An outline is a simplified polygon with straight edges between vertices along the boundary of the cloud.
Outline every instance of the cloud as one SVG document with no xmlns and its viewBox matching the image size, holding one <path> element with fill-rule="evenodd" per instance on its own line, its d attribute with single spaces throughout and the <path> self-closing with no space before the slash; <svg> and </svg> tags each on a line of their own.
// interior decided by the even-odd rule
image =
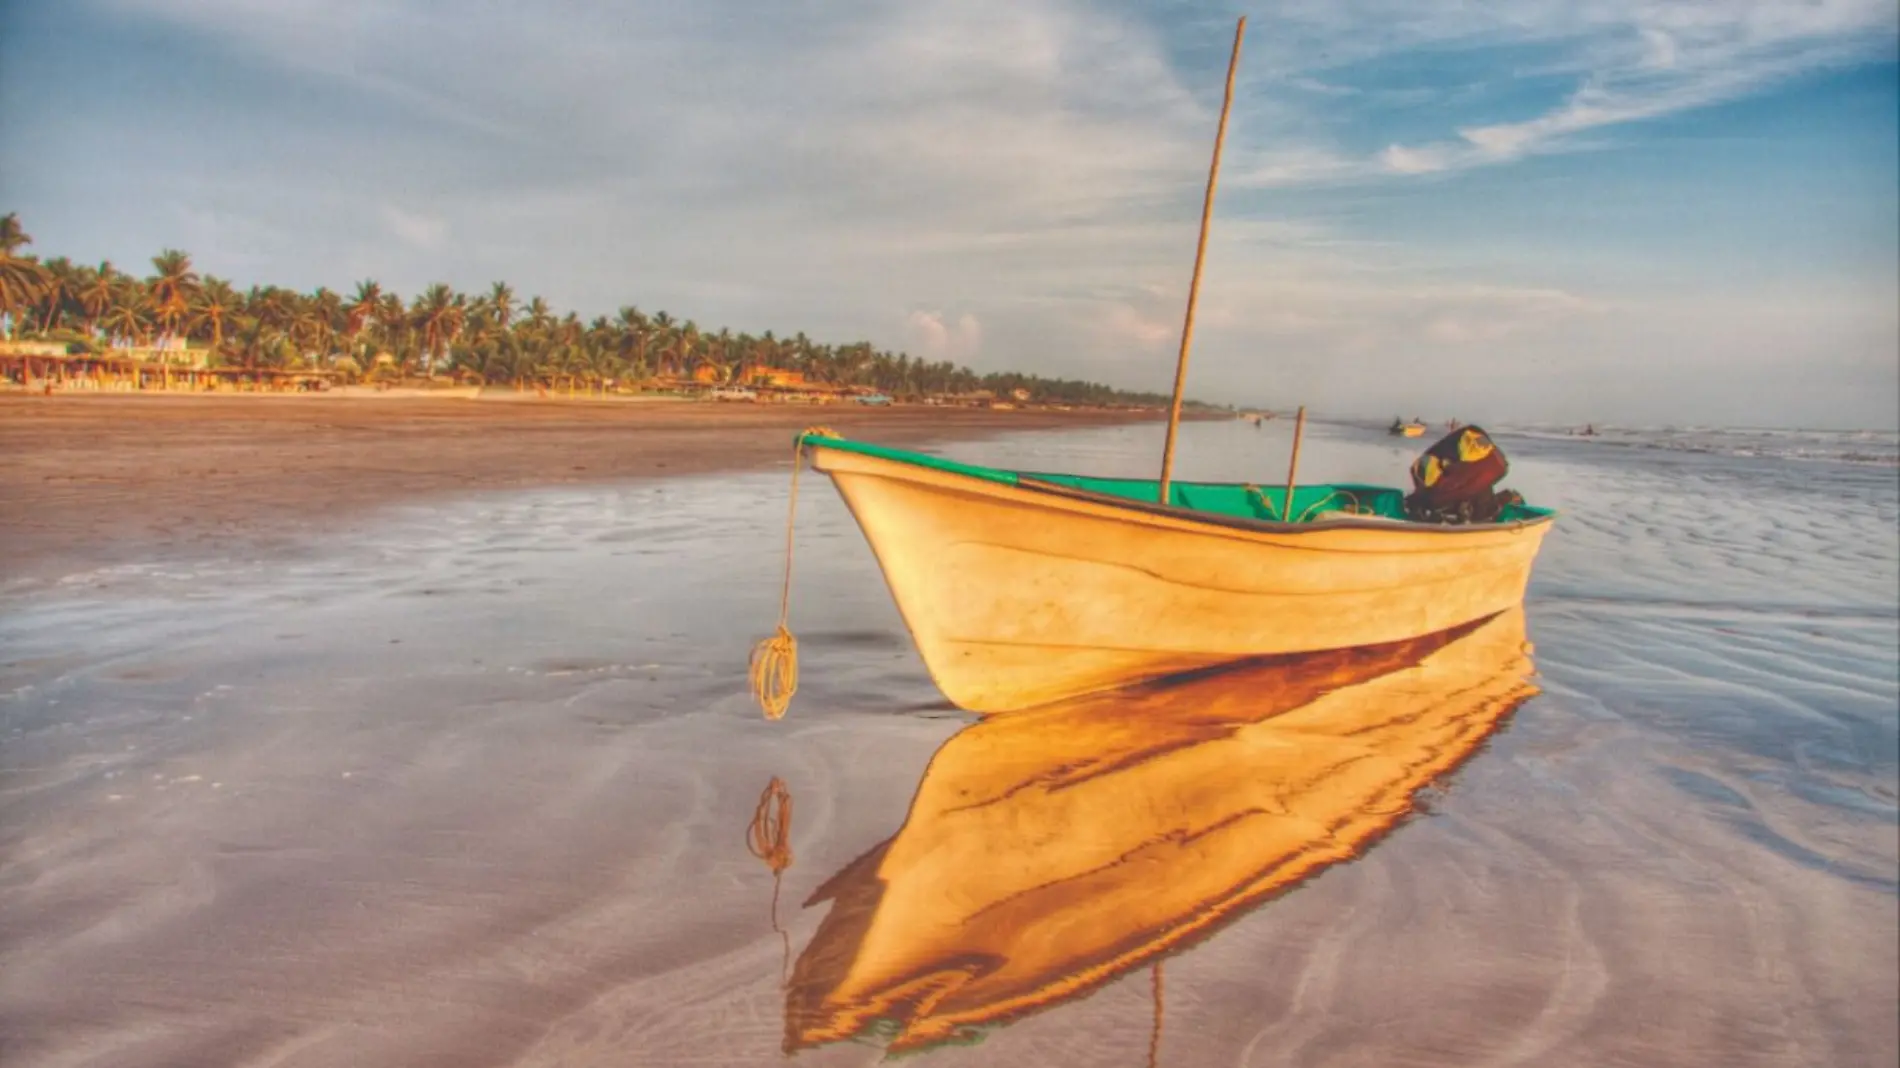
<svg viewBox="0 0 1900 1068">
<path fill-rule="evenodd" d="M 1365 163 L 1331 149 L 1312 146 L 1294 146 L 1286 148 L 1256 151 L 1236 161 L 1222 183 L 1233 188 L 1274 188 L 1332 184 L 1343 179 L 1363 178 L 1371 172 Z"/>
<path fill-rule="evenodd" d="M 407 244 L 422 248 L 432 248 L 441 244 L 448 232 L 448 226 L 442 219 L 424 214 L 409 212 L 385 203 L 381 208 L 383 218 L 392 233 Z"/>
<path fill-rule="evenodd" d="M 927 359 L 966 362 L 980 350 L 982 341 L 982 328 L 976 317 L 966 312 L 949 323 L 942 312 L 914 310 L 906 318 L 907 332 L 916 354 Z"/>
<path fill-rule="evenodd" d="M 1803 74 L 1893 55 L 1900 28 L 1900 9 L 1888 0 L 1726 0 L 1720 4 L 1674 0 L 1531 0 L 1521 4 L 1465 5 L 1407 3 L 1396 0 L 1293 3 L 1283 16 L 1296 28 L 1281 33 L 1272 61 L 1286 63 L 1284 80 L 1302 87 L 1315 81 L 1314 63 L 1341 65 L 1354 61 L 1376 69 L 1378 59 L 1426 49 L 1455 53 L 1534 47 L 1554 55 L 1538 73 L 1571 77 L 1575 87 L 1559 104 L 1527 120 L 1457 126 L 1434 140 L 1391 144 L 1371 158 L 1343 157 L 1324 143 L 1281 147 L 1280 155 L 1306 161 L 1305 167 L 1256 166 L 1241 180 L 1266 185 L 1360 182 L 1384 176 L 1409 177 L 1507 163 L 1532 155 L 1580 148 L 1573 135 L 1699 109 L 1757 94 Z"/>
<path fill-rule="evenodd" d="M 1442 148 L 1434 146 L 1411 148 L 1392 144 L 1379 155 L 1383 169 L 1391 173 L 1405 175 L 1429 174 L 1445 170 L 1450 164 L 1449 154 Z"/>
<path fill-rule="evenodd" d="M 788 210 L 827 224 L 927 212 L 944 228 L 1038 230 L 1149 211 L 1179 196 L 1203 164 L 1219 83 L 1211 70 L 1185 81 L 1163 30 L 1131 9 L 1103 10 L 1064 0 L 926 0 L 900 5 L 850 0 L 817 13 L 752 13 L 736 24 L 714 4 L 675 8 L 639 4 L 609 13 L 579 0 L 554 0 L 534 8 L 483 7 L 449 16 L 419 1 L 99 0 L 117 10 L 183 25 L 236 44 L 242 53 L 375 96 L 429 130 L 429 141 L 476 135 L 516 157 L 483 194 L 628 189 L 705 202 L 750 196 L 756 215 Z M 1293 0 L 1255 28 L 1244 73 L 1286 90 L 1243 98 L 1224 180 L 1236 189 L 1323 186 L 1434 175 L 1580 147 L 1575 136 L 1735 99 L 1799 74 L 1891 51 L 1898 18 L 1890 0 L 1578 0 L 1531 0 L 1509 5 L 1432 4 L 1401 0 Z M 1541 68 L 1576 80 L 1567 98 L 1533 118 L 1460 124 L 1431 139 L 1395 141 L 1368 156 L 1344 150 L 1314 128 L 1362 98 L 1422 91 L 1351 85 L 1351 71 L 1428 49 L 1468 54 L 1533 46 L 1549 53 Z"/>
<path fill-rule="evenodd" d="M 1643 66 L 1663 70 L 1674 69 L 1677 65 L 1678 54 L 1674 38 L 1666 31 L 1652 27 L 1643 27 L 1638 30 L 1647 48 L 1643 61 Z"/>
<path fill-rule="evenodd" d="M 1152 350 L 1163 348 L 1178 338 L 1179 325 L 1165 320 L 1126 304 L 1110 304 L 1104 310 L 1102 318 L 1102 330 L 1110 339 Z"/>
<path fill-rule="evenodd" d="M 631 303 L 705 324 L 842 341 L 864 338 L 914 354 L 1166 389 L 1178 336 L 1231 22 L 1148 4 L 1080 0 L 840 0 L 828 5 L 616 4 L 553 0 L 449 10 L 424 0 L 76 0 L 125 22 L 160 23 L 174 44 L 162 82 L 190 78 L 196 97 L 159 102 L 121 93 L 107 115 L 20 95 L 0 148 L 23 166 L 88 174 L 86 195 L 18 205 L 51 248 L 60 212 L 147 255 L 173 240 L 150 218 L 110 207 L 128 199 L 108 166 L 73 166 L 87 145 L 136 146 L 139 188 L 255 223 L 255 229 L 184 228 L 200 267 L 248 280 L 343 286 L 366 276 L 405 293 L 438 280 L 474 291 L 499 278 L 588 317 Z M 1579 149 L 1588 135 L 1769 90 L 1783 80 L 1891 48 L 1892 3 L 1735 0 L 1717 5 L 1662 0 L 1519 0 L 1516 4 L 1423 3 L 1414 0 L 1289 0 L 1255 21 L 1230 129 L 1195 339 L 1193 388 L 1239 396 L 1249 390 L 1307 389 L 1340 397 L 1414 386 L 1408 369 L 1421 353 L 1486 379 L 1499 366 L 1561 367 L 1569 381 L 1679 335 L 1654 325 L 1675 320 L 1614 287 L 1653 247 L 1600 251 L 1599 266 L 1576 269 L 1577 257 L 1503 248 L 1486 206 L 1454 199 L 1463 171 Z M 1386 229 L 1398 199 L 1430 192 L 1430 237 L 1410 245 L 1364 238 Z M 1550 218 L 1589 227 L 1590 197 L 1548 202 Z M 33 171 L 34 188 L 63 188 L 58 175 Z M 1709 337 L 1736 338 L 1738 328 L 1712 319 Z"/>
<path fill-rule="evenodd" d="M 1547 330 L 1560 325 L 1560 321 L 1582 312 L 1588 304 L 1569 294 L 1525 291 L 1511 295 L 1516 299 L 1502 307 L 1468 309 L 1458 300 L 1438 297 L 1432 300 L 1433 307 L 1441 309 L 1429 314 L 1419 331 L 1424 340 L 1450 347 L 1468 347 L 1494 344 L 1532 331 Z"/>
</svg>

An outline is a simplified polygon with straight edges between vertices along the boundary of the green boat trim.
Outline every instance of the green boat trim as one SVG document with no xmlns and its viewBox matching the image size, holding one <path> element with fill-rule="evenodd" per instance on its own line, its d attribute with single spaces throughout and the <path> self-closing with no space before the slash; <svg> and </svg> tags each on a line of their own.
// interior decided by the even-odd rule
<svg viewBox="0 0 1900 1068">
<path fill-rule="evenodd" d="M 1158 480 L 1117 478 L 1008 470 L 961 462 L 887 446 L 807 432 L 797 438 L 805 448 L 825 448 L 875 457 L 998 484 L 1115 504 L 1146 512 L 1178 515 L 1181 509 L 1218 523 L 1240 521 L 1248 526 L 1299 527 L 1322 521 L 1330 528 L 1356 520 L 1385 528 L 1396 522 L 1416 529 L 1443 532 L 1468 531 L 1546 521 L 1556 516 L 1555 510 L 1527 505 L 1510 505 L 1494 523 L 1458 525 L 1425 524 L 1408 521 L 1403 510 L 1404 491 L 1395 488 L 1351 483 L 1303 485 L 1294 488 L 1291 523 L 1285 520 L 1285 486 L 1171 481 L 1167 506 L 1158 504 Z"/>
</svg>

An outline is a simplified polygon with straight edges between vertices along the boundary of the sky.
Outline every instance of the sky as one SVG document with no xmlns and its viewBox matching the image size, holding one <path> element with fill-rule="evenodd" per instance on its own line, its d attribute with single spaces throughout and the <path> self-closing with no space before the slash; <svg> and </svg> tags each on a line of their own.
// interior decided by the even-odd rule
<svg viewBox="0 0 1900 1068">
<path fill-rule="evenodd" d="M 39 255 L 141 268 L 168 246 L 233 282 L 344 289 L 370 277 L 408 296 L 437 280 L 473 293 L 496 279 L 590 318 L 627 304 L 716 327 L 858 341 L 987 370 L 1018 369 L 1165 393 L 1171 384 L 1235 17 L 1249 16 L 1195 326 L 1188 394 L 1214 402 L 1464 421 L 1895 428 L 1900 422 L 1900 18 L 1894 0 L 1277 0 L 1248 7 L 1174 0 L 775 0 L 771 3 L 375 0 L 0 0 L 0 211 L 18 211 Z"/>
</svg>

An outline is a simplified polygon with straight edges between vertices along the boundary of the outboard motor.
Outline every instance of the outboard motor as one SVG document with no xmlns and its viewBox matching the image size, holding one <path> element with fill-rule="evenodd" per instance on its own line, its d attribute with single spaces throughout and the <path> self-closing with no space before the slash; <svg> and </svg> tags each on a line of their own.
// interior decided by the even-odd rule
<svg viewBox="0 0 1900 1068">
<path fill-rule="evenodd" d="M 1411 467 L 1413 491 L 1403 502 L 1407 518 L 1417 522 L 1456 524 L 1496 521 L 1508 506 L 1523 503 L 1523 498 L 1512 490 L 1493 490 L 1508 472 L 1508 463 L 1503 453 L 1479 426 L 1465 426 L 1447 435 L 1425 451 Z"/>
</svg>

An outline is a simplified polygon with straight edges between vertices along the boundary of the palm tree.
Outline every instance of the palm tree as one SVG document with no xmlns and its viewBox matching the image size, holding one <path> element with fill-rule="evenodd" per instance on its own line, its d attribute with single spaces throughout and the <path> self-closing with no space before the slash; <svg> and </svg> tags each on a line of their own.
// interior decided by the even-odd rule
<svg viewBox="0 0 1900 1068">
<path fill-rule="evenodd" d="M 449 344 L 459 333 L 465 320 L 465 299 L 462 295 L 453 293 L 447 285 L 438 283 L 431 286 L 417 298 L 411 310 L 414 325 L 422 334 L 422 345 L 425 356 L 424 375 L 432 374 L 435 364 L 443 357 Z"/>
<path fill-rule="evenodd" d="M 590 377 L 604 394 L 608 380 L 618 381 L 624 372 L 625 363 L 613 347 L 606 344 L 594 344 L 587 347 L 588 368 Z"/>
<path fill-rule="evenodd" d="M 381 285 L 373 280 L 362 280 L 357 283 L 356 292 L 344 309 L 346 320 L 344 333 L 354 342 L 373 321 L 382 297 Z"/>
<path fill-rule="evenodd" d="M 750 340 L 740 372 L 740 377 L 744 379 L 749 378 L 760 369 L 779 366 L 781 345 L 774 337 L 771 331 L 766 331 L 762 337 Z"/>
<path fill-rule="evenodd" d="M 96 271 L 89 272 L 81 281 L 76 296 L 81 309 L 87 320 L 86 324 L 88 333 L 96 332 L 99 324 L 113 307 L 114 297 L 120 286 L 123 276 L 113 266 L 110 261 L 102 261 Z"/>
<path fill-rule="evenodd" d="M 302 296 L 293 291 L 274 286 L 252 287 L 245 301 L 246 314 L 260 318 L 266 325 L 279 334 L 287 333 L 291 329 L 299 314 Z"/>
<path fill-rule="evenodd" d="M 406 372 L 408 356 L 410 356 L 408 318 L 404 305 L 398 294 L 391 292 L 381 294 L 372 317 L 377 330 L 380 347 L 394 358 L 399 372 Z"/>
<path fill-rule="evenodd" d="M 199 290 L 188 329 L 201 333 L 207 332 L 214 352 L 222 349 L 226 324 L 238 313 L 243 299 L 226 280 L 206 275 Z"/>
<path fill-rule="evenodd" d="M 138 282 L 123 275 L 119 275 L 103 325 L 112 336 L 135 346 L 142 344 L 150 325 L 145 314 L 147 305 L 146 296 Z"/>
<path fill-rule="evenodd" d="M 526 325 L 537 331 L 544 331 L 553 321 L 553 316 L 551 310 L 544 299 L 539 296 L 534 296 L 530 301 L 525 309 Z"/>
<path fill-rule="evenodd" d="M 253 371 L 282 362 L 284 340 L 281 333 L 263 316 L 247 315 L 239 320 L 234 343 L 240 367 Z"/>
<path fill-rule="evenodd" d="M 729 329 L 723 328 L 705 340 L 704 358 L 712 366 L 716 380 L 722 383 L 729 382 L 733 378 L 737 363 L 735 352 L 736 341 Z"/>
<path fill-rule="evenodd" d="M 702 336 L 696 323 L 689 320 L 678 325 L 671 333 L 661 352 L 666 364 L 674 375 L 689 373 L 695 355 L 702 346 Z"/>
<path fill-rule="evenodd" d="M 60 322 L 74 302 L 81 275 L 65 257 L 55 257 L 42 264 L 43 280 L 38 300 L 44 309 L 40 329 L 43 334 L 50 334 Z"/>
<path fill-rule="evenodd" d="M 329 353 L 333 330 L 329 315 L 332 309 L 325 304 L 337 304 L 336 295 L 325 289 L 319 289 L 308 298 L 299 298 L 291 304 L 287 331 L 288 339 L 305 360 L 319 367 L 323 366 Z"/>
<path fill-rule="evenodd" d="M 17 329 L 21 312 L 33 306 L 46 282 L 45 270 L 34 257 L 18 255 L 18 250 L 32 243 L 32 238 L 21 229 L 16 212 L 0 216 L 0 313 Z"/>
<path fill-rule="evenodd" d="M 345 323 L 346 317 L 341 296 L 326 288 L 320 287 L 311 294 L 305 308 L 304 324 L 306 333 L 317 354 L 320 365 L 327 365 L 335 349 L 335 339 Z"/>
<path fill-rule="evenodd" d="M 32 237 L 23 231 L 16 212 L 7 212 L 0 220 L 0 255 L 13 256 L 22 248 L 33 243 Z"/>
<path fill-rule="evenodd" d="M 648 323 L 648 327 L 644 343 L 652 353 L 655 373 L 662 375 L 668 374 L 668 354 L 678 324 L 666 311 L 655 312 Z"/>
<path fill-rule="evenodd" d="M 616 319 L 617 333 L 614 339 L 614 348 L 628 374 L 639 376 L 645 373 L 647 365 L 647 349 L 651 334 L 651 328 L 645 315 L 631 304 L 619 308 Z"/>
<path fill-rule="evenodd" d="M 493 310 L 497 324 L 502 329 L 507 329 L 512 319 L 515 303 L 515 296 L 512 288 L 502 281 L 492 283 L 486 300 Z"/>
<path fill-rule="evenodd" d="M 200 278 L 192 269 L 190 258 L 183 252 L 173 249 L 166 249 L 151 260 L 156 273 L 148 280 L 149 301 L 153 312 L 168 337 L 177 335 L 180 321 L 190 312 L 192 300 L 200 285 Z"/>
</svg>

